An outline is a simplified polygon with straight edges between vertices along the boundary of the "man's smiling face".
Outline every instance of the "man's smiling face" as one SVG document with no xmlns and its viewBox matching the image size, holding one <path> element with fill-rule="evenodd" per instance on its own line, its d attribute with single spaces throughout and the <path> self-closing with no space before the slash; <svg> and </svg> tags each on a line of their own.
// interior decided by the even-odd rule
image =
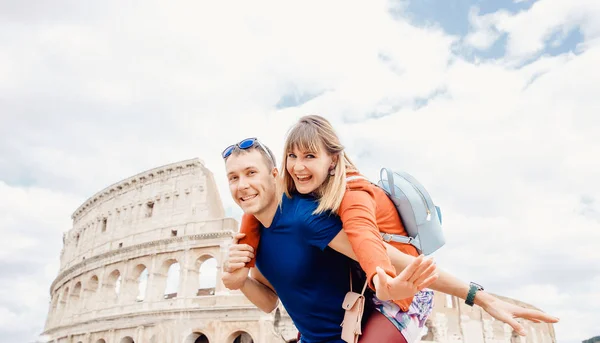
<svg viewBox="0 0 600 343">
<path fill-rule="evenodd" d="M 255 149 L 253 149 L 237 154 L 233 154 L 227 158 L 225 163 L 231 196 L 234 200 L 242 209 L 246 214 L 260 215 L 271 204 L 275 201 L 276 191 L 276 177 L 277 173 L 275 169 L 270 170 L 262 154 Z"/>
</svg>

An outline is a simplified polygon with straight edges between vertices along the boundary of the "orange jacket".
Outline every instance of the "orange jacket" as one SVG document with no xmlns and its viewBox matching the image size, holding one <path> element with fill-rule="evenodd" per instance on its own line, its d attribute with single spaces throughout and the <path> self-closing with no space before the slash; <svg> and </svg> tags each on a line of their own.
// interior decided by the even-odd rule
<svg viewBox="0 0 600 343">
<path fill-rule="evenodd" d="M 362 268 L 366 273 L 369 281 L 376 273 L 376 266 L 380 267 L 393 277 L 397 275 L 387 253 L 379 232 L 408 236 L 407 235 L 395 206 L 382 189 L 364 179 L 358 179 L 347 182 L 347 188 L 338 212 L 343 224 L 343 228 Z M 256 250 L 260 239 L 259 222 L 253 215 L 244 214 L 239 232 L 247 234 L 244 238 L 240 240 L 240 244 L 248 244 Z M 419 256 L 416 248 L 411 245 L 395 242 L 389 243 L 404 253 L 413 256 Z M 412 297 L 405 299 L 393 301 L 400 306 L 403 311 L 407 311 L 412 301 Z M 250 268 L 255 266 L 255 258 L 245 265 Z M 349 172 L 347 176 L 358 176 L 358 172 Z"/>
</svg>

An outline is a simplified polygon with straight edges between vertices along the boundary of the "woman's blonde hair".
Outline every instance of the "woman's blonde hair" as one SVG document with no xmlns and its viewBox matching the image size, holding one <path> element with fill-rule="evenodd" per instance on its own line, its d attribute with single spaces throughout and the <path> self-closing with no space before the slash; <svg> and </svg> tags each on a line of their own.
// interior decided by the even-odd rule
<svg viewBox="0 0 600 343">
<path fill-rule="evenodd" d="M 319 152 L 320 149 L 319 142 L 325 147 L 325 152 L 332 156 L 335 162 L 334 175 L 328 175 L 324 183 L 317 188 L 315 192 L 319 200 L 319 205 L 313 214 L 318 214 L 327 211 L 337 212 L 342 201 L 346 188 L 346 172 L 356 170 L 356 168 L 344 151 L 344 147 L 341 143 L 338 137 L 329 121 L 322 117 L 317 115 L 309 115 L 301 118 L 289 131 L 284 146 L 284 153 L 282 161 L 282 188 L 287 197 L 291 197 L 293 192 L 297 192 L 293 179 L 287 170 L 287 155 L 296 148 L 302 151 L 315 152 Z"/>
</svg>

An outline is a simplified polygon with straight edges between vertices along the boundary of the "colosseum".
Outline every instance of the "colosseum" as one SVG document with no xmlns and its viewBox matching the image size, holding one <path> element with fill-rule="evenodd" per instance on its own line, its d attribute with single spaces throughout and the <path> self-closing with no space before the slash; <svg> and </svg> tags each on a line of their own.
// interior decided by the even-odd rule
<svg viewBox="0 0 600 343">
<path fill-rule="evenodd" d="M 49 343 L 255 343 L 296 342 L 297 330 L 281 305 L 271 314 L 262 313 L 238 291 L 229 291 L 220 283 L 221 266 L 227 253 L 226 248 L 239 224 L 232 218 L 227 218 L 212 174 L 199 159 L 192 159 L 148 170 L 107 187 L 90 198 L 72 214 L 73 228 L 64 234 L 59 273 L 50 287 L 51 301 L 43 335 Z M 422 342 L 484 342 L 489 343 L 514 342 L 555 343 L 554 331 L 551 324 L 524 323 L 528 331 L 527 337 L 518 337 L 508 325 L 496 321 L 479 308 L 466 306 L 461 299 L 436 293 L 436 307 L 423 332 Z M 512 302 L 531 307 L 518 301 L 507 299 Z"/>
</svg>

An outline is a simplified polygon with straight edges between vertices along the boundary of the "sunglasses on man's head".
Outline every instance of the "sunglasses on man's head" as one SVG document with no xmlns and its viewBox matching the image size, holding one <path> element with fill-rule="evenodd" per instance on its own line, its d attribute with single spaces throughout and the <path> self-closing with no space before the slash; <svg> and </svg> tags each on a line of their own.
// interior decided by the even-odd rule
<svg viewBox="0 0 600 343">
<path fill-rule="evenodd" d="M 235 144 L 229 146 L 225 149 L 224 149 L 222 153 L 222 157 L 223 159 L 227 159 L 231 154 L 234 150 L 236 146 L 237 147 L 244 150 L 248 149 L 252 147 L 257 143 L 259 147 L 265 151 L 265 152 L 273 162 L 274 163 L 273 159 L 269 152 L 261 143 L 257 138 L 253 137 L 254 138 L 247 138 Z"/>
</svg>

